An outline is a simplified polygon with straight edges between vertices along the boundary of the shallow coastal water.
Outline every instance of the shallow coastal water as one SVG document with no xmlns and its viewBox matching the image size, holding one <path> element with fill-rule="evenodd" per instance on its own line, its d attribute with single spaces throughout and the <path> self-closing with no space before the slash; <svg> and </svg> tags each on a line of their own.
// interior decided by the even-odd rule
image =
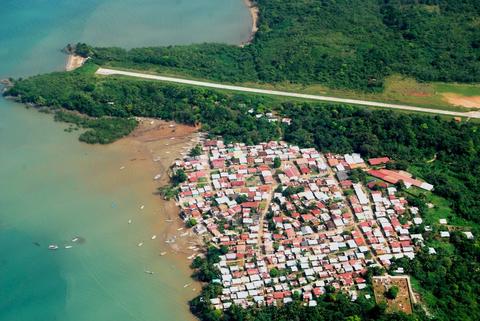
<svg viewBox="0 0 480 321">
<path fill-rule="evenodd" d="M 194 295 L 193 286 L 183 288 L 191 282 L 187 263 L 170 254 L 159 256 L 166 246 L 162 237 L 165 218 L 157 196 L 153 195 L 156 185 L 151 178 L 158 172 L 137 145 L 126 142 L 105 146 L 89 146 L 78 142 L 76 133 L 64 133 L 65 125 L 53 122 L 51 117 L 0 98 L 0 320 L 10 321 L 51 320 L 191 320 L 186 301 Z M 127 46 L 218 41 L 237 43 L 248 37 L 251 22 L 242 0 L 135 0 L 117 1 L 109 0 L 55 1 L 33 0 L 4 0 L 0 12 L 0 78 L 22 76 L 62 69 L 65 58 L 59 49 L 68 42 L 85 41 L 95 44 Z M 48 249 L 48 244 L 57 244 L 60 249 L 53 251 Z M 76 242 L 71 242 L 76 235 L 82 237 Z M 148 275 L 145 270 L 155 272 Z M 157 239 L 150 239 L 156 233 Z"/>
<path fill-rule="evenodd" d="M 2 0 L 0 4 L 0 77 L 30 75 L 62 68 L 65 57 L 59 50 L 68 43 L 87 42 L 94 45 L 115 46 L 129 48 L 141 46 L 184 44 L 208 42 L 221 42 L 238 44 L 248 39 L 251 31 L 251 17 L 242 0 L 67 0 L 48 1 L 44 0 Z"/>
</svg>

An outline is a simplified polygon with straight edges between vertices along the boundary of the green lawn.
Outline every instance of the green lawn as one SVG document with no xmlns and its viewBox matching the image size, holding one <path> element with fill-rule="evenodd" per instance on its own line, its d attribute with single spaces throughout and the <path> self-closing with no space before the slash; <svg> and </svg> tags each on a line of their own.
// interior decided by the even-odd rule
<svg viewBox="0 0 480 321">
<path fill-rule="evenodd" d="M 467 111 L 471 109 L 458 106 L 454 106 L 444 99 L 443 94 L 448 93 L 452 93 L 465 96 L 480 96 L 480 84 L 467 84 L 453 83 L 449 84 L 445 83 L 431 83 L 419 82 L 412 78 L 405 77 L 400 75 L 393 75 L 386 78 L 384 91 L 380 93 L 369 93 L 351 90 L 341 89 L 332 89 L 320 84 L 306 85 L 298 84 L 294 84 L 286 82 L 274 84 L 244 83 L 240 85 L 245 86 L 309 94 L 324 95 L 344 98 L 361 99 L 382 102 L 412 105 L 416 106 L 443 110 L 462 111 Z"/>
<path fill-rule="evenodd" d="M 406 193 L 416 196 L 423 194 L 425 197 L 425 202 L 433 204 L 433 208 L 428 208 L 427 212 L 422 215 L 425 224 L 428 225 L 439 226 L 439 219 L 447 219 L 448 225 L 463 227 L 470 227 L 472 223 L 456 215 L 454 211 L 452 210 L 450 202 L 444 198 L 433 193 L 425 191 L 421 189 L 414 187 L 409 188 Z"/>
<path fill-rule="evenodd" d="M 468 97 L 473 96 L 480 96 L 480 84 L 473 85 L 471 84 L 446 83 L 435 83 L 434 86 L 435 90 L 440 93 L 453 93 Z"/>
</svg>

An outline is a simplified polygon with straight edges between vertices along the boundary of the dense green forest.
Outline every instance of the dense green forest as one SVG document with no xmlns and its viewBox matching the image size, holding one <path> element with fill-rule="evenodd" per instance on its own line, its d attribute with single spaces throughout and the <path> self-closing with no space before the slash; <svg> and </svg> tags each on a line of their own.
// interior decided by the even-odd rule
<svg viewBox="0 0 480 321">
<path fill-rule="evenodd" d="M 403 267 L 406 273 L 410 275 L 420 283 L 421 287 L 427 291 L 423 298 L 427 303 L 428 307 L 433 314 L 436 320 L 480 320 L 480 309 L 478 299 L 480 295 L 480 252 L 479 243 L 467 239 L 462 233 L 452 233 L 448 246 L 437 246 L 437 255 L 432 255 L 425 249 L 418 253 L 416 259 L 412 261 L 403 259 L 397 261 L 390 269 L 394 270 L 398 267 Z"/>
<path fill-rule="evenodd" d="M 223 94 L 212 90 L 168 85 L 156 82 L 114 77 L 96 77 L 91 73 L 92 65 L 74 72 L 43 75 L 16 82 L 4 95 L 12 95 L 22 102 L 48 106 L 54 109 L 77 111 L 115 124 L 104 125 L 80 123 L 83 127 L 101 127 L 98 142 L 113 138 L 117 131 L 124 135 L 134 128 L 132 121 L 116 122 L 132 116 L 158 117 L 188 124 L 202 123 L 202 128 L 213 136 L 222 135 L 226 141 L 242 141 L 249 144 L 283 137 L 287 141 L 304 146 L 314 146 L 324 152 L 361 152 L 365 157 L 386 155 L 400 161 L 399 165 L 414 167 L 420 175 L 435 186 L 435 193 L 445 198 L 454 211 L 454 215 L 465 220 L 476 236 L 480 235 L 480 124 L 473 122 L 458 123 L 437 117 L 378 110 L 370 110 L 352 106 L 314 103 L 286 102 L 258 96 Z M 453 320 L 461 316 L 461 320 L 478 320 L 480 315 L 478 300 L 480 296 L 480 248 L 478 240 L 469 241 L 456 234 L 448 245 L 439 249 L 439 255 L 434 256 L 421 253 L 415 260 L 398 262 L 416 278 L 429 297 L 428 308 L 438 320 Z M 351 303 L 338 292 L 322 298 L 318 308 L 313 313 L 299 305 L 286 306 L 279 309 L 244 310 L 234 309 L 222 316 L 210 311 L 199 299 L 192 301 L 192 310 L 207 320 L 314 320 L 330 320 L 358 316 L 364 319 L 391 320 L 405 320 L 423 318 L 421 313 L 413 317 L 383 314 L 380 307 L 357 302 Z M 291 125 L 268 122 L 264 117 L 258 119 L 255 115 L 270 110 L 292 119 Z M 208 267 L 211 262 L 197 262 L 204 280 L 208 280 L 216 272 Z M 62 113 L 57 116 L 76 123 L 80 120 L 70 119 Z M 214 288 L 208 286 L 202 296 L 207 296 Z"/>
<path fill-rule="evenodd" d="M 131 133 L 138 124 L 136 120 L 132 118 L 106 117 L 94 118 L 73 113 L 69 113 L 58 109 L 55 113 L 55 121 L 60 121 L 76 125 L 78 127 L 72 127 L 65 129 L 68 131 L 81 128 L 88 129 L 79 135 L 79 140 L 91 144 L 109 144 Z"/>
<path fill-rule="evenodd" d="M 92 75 L 92 66 L 86 66 L 82 69 L 70 73 L 60 72 L 37 76 L 16 82 L 15 86 L 4 93 L 7 96 L 17 96 L 20 102 L 50 107 L 54 109 L 63 109 L 80 112 L 92 117 L 97 117 L 110 124 L 114 121 L 118 124 L 122 118 L 134 116 L 154 117 L 171 120 L 190 125 L 201 123 L 204 130 L 209 132 L 213 135 L 223 135 L 226 141 L 242 140 L 248 143 L 256 143 L 280 138 L 281 130 L 276 124 L 270 123 L 264 118 L 257 120 L 254 115 L 246 111 L 251 108 L 262 110 L 270 99 L 257 96 L 229 96 L 211 90 L 190 88 L 174 85 L 165 85 L 159 82 L 139 81 L 126 78 L 99 78 Z M 104 126 L 103 130 L 99 132 L 107 138 L 118 134 L 119 128 L 110 127 L 112 132 L 108 133 L 108 126 Z M 120 137 L 130 132 L 133 128 L 130 122 L 124 122 Z M 90 122 L 80 124 L 87 128 L 93 128 L 99 124 Z M 71 122 L 71 118 L 65 120 Z"/>
<path fill-rule="evenodd" d="M 477 0 L 299 0 L 292 1 L 277 0 L 256 0 L 260 10 L 259 29 L 252 43 L 243 47 L 219 44 L 205 44 L 132 49 L 127 51 L 119 48 L 94 48 L 93 58 L 96 63 L 139 69 L 147 69 L 163 72 L 168 71 L 221 81 L 238 82 L 250 81 L 272 83 L 286 81 L 297 83 L 320 83 L 332 88 L 344 88 L 368 91 L 380 91 L 383 87 L 383 81 L 386 76 L 395 73 L 411 76 L 423 81 L 437 81 L 480 82 L 480 6 Z M 82 45 L 80 54 L 90 51 Z"/>
</svg>

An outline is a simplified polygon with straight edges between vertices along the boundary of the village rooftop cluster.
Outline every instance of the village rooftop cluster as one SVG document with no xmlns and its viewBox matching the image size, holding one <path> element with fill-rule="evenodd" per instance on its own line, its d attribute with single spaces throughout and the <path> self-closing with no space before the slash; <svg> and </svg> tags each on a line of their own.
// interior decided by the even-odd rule
<svg viewBox="0 0 480 321">
<path fill-rule="evenodd" d="M 422 234 L 410 234 L 409 227 L 423 223 L 417 208 L 409 205 L 406 199 L 398 196 L 397 188 L 392 184 L 402 180 L 407 187 L 412 185 L 431 191 L 432 185 L 412 178 L 408 173 L 386 169 L 384 165 L 391 160 L 387 157 L 371 159 L 366 163 L 359 154 L 336 155 L 320 153 L 312 148 L 304 149 L 281 142 L 271 142 L 250 146 L 242 144 L 225 144 L 220 140 L 202 140 L 200 147 L 203 153 L 194 157 L 189 156 L 175 162 L 173 172 L 183 170 L 189 179 L 179 186 L 178 203 L 181 208 L 181 217 L 211 244 L 228 248 L 228 252 L 221 256 L 217 265 L 221 276 L 212 282 L 222 285 L 222 294 L 210 302 L 218 309 L 226 309 L 234 304 L 244 307 L 258 305 L 276 305 L 291 302 L 294 296 L 300 296 L 308 306 L 316 306 L 315 298 L 327 292 L 327 286 L 346 291 L 354 301 L 366 286 L 365 274 L 369 266 L 389 266 L 394 258 L 414 258 L 416 249 L 422 244 Z M 374 181 L 366 185 L 350 177 L 352 171 L 360 171 L 383 180 Z"/>
</svg>

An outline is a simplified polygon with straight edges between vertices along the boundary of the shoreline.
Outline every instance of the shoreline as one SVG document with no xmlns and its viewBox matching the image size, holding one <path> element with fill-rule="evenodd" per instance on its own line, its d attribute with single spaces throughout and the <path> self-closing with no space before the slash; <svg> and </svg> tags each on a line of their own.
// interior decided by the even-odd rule
<svg viewBox="0 0 480 321">
<path fill-rule="evenodd" d="M 160 253 L 172 254 L 184 264 L 188 263 L 186 268 L 190 269 L 191 260 L 189 258 L 198 252 L 192 250 L 192 243 L 197 247 L 203 244 L 203 240 L 199 236 L 185 228 L 185 223 L 181 220 L 178 205 L 174 200 L 165 200 L 157 193 L 157 189 L 170 183 L 170 179 L 168 173 L 171 166 L 177 159 L 181 159 L 199 140 L 198 128 L 152 118 L 135 117 L 140 124 L 131 134 L 119 140 L 118 143 L 131 147 L 136 147 L 140 154 L 138 160 L 142 159 L 147 160 L 145 170 L 151 173 L 152 185 L 156 187 L 152 192 L 158 199 L 158 206 L 161 216 L 153 224 L 153 228 L 159 233 L 158 238 L 164 243 L 159 247 Z M 199 285 L 198 290 L 202 289 Z M 158 174 L 159 178 L 155 179 Z"/>
<path fill-rule="evenodd" d="M 174 199 L 166 200 L 159 194 L 157 189 L 170 183 L 169 170 L 171 166 L 177 159 L 181 159 L 197 142 L 200 134 L 198 128 L 153 118 L 135 117 L 139 124 L 135 130 L 127 136 L 113 143 L 111 148 L 129 151 L 130 158 L 121 168 L 123 176 L 134 168 L 135 173 L 129 174 L 148 180 L 143 183 L 144 187 L 143 193 L 147 192 L 153 196 L 151 204 L 145 203 L 147 207 L 153 208 L 154 216 L 150 218 L 150 235 L 155 235 L 155 245 L 154 250 L 159 260 L 168 260 L 172 262 L 187 274 L 188 280 L 184 283 L 178 284 L 178 292 L 182 294 L 188 310 L 188 302 L 201 293 L 202 287 L 201 283 L 192 278 L 193 270 L 189 267 L 195 256 L 203 253 L 203 239 L 192 231 L 187 229 L 184 222 L 181 218 L 178 205 Z M 196 319 L 194 315 L 190 313 L 192 320 Z M 155 265 L 151 265 L 152 270 L 155 271 Z"/>
<path fill-rule="evenodd" d="M 248 9 L 252 19 L 252 23 L 251 30 L 250 34 L 247 40 L 240 45 L 243 46 L 250 44 L 253 40 L 257 31 L 258 31 L 259 10 L 259 9 L 257 5 L 251 0 L 244 0 L 244 3 Z"/>
<path fill-rule="evenodd" d="M 0 85 L 2 85 L 6 87 L 10 87 L 14 85 L 13 84 L 11 80 L 9 79 L 0 79 Z"/>
</svg>

